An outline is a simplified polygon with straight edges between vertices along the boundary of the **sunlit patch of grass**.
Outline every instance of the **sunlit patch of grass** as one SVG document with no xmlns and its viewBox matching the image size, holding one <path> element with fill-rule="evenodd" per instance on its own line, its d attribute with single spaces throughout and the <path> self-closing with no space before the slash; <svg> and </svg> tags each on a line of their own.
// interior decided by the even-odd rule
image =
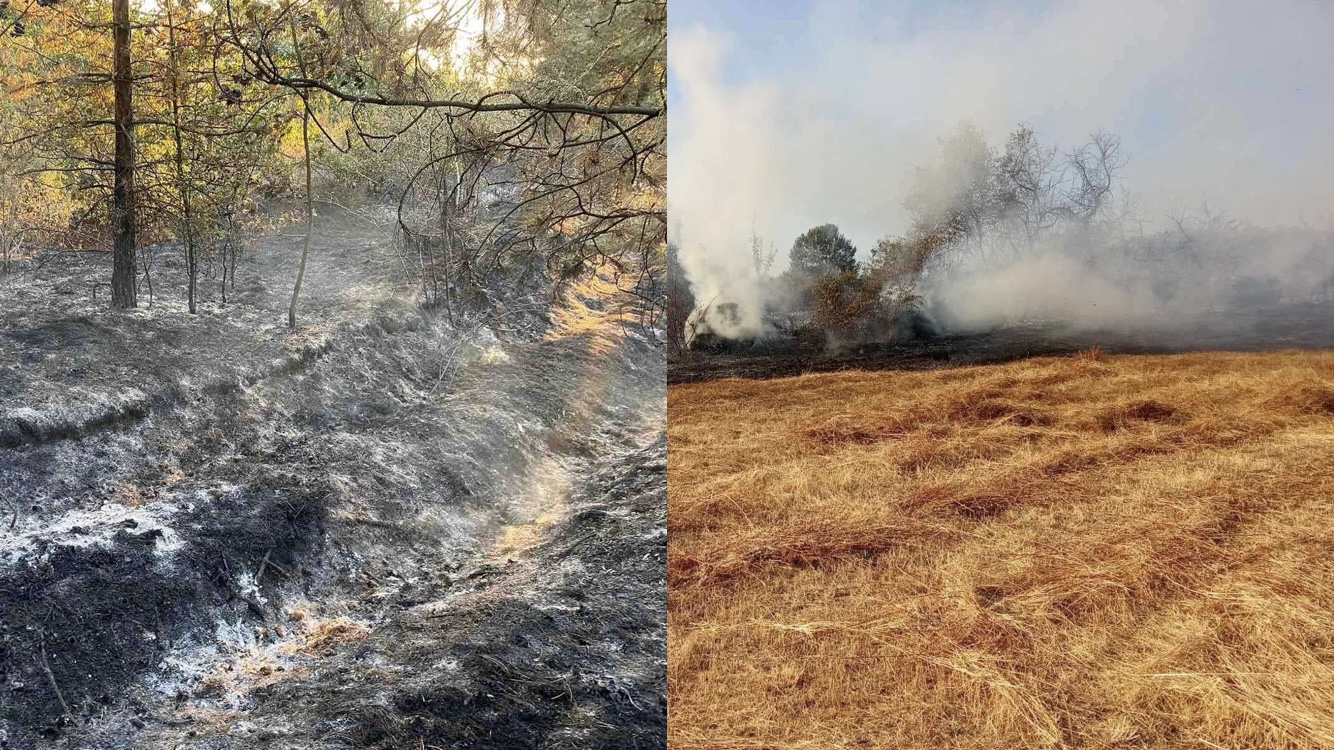
<svg viewBox="0 0 1334 750">
<path fill-rule="evenodd" d="M 629 296 L 616 285 L 613 267 L 606 265 L 594 273 L 590 273 L 567 285 L 563 292 L 561 303 L 552 307 L 549 339 L 580 337 L 587 339 L 590 353 L 608 354 L 614 349 L 624 331 L 619 324 L 622 313 L 630 301 Z"/>
<path fill-rule="evenodd" d="M 304 641 L 300 647 L 301 652 L 320 652 L 342 643 L 359 640 L 369 635 L 370 631 L 366 625 L 345 617 L 337 617 L 329 619 L 305 622 Z"/>
<path fill-rule="evenodd" d="M 724 380 L 669 388 L 669 736 L 676 748 L 1334 747 L 1334 474 L 1334 352 L 1213 353 L 1136 357 L 1089 351 L 1077 355 L 936 372 L 837 373 L 766 381 Z"/>
</svg>

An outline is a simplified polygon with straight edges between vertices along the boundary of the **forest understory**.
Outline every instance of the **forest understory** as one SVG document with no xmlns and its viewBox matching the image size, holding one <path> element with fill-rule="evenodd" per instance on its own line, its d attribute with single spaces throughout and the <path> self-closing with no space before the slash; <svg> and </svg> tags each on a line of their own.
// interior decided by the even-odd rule
<svg viewBox="0 0 1334 750">
<path fill-rule="evenodd" d="M 111 258 L 100 252 L 37 255 L 0 281 L 0 748 L 314 748 L 661 747 L 665 733 L 665 356 L 651 335 L 620 324 L 603 298 L 608 284 L 596 277 L 551 303 L 541 278 L 453 314 L 419 307 L 388 235 L 344 216 L 319 222 L 303 295 L 302 327 L 289 332 L 284 317 L 301 239 L 274 232 L 242 264 L 225 306 L 204 277 L 198 316 L 183 312 L 184 271 L 169 251 L 155 265 L 153 306 L 113 313 L 93 281 L 105 279 Z"/>
</svg>

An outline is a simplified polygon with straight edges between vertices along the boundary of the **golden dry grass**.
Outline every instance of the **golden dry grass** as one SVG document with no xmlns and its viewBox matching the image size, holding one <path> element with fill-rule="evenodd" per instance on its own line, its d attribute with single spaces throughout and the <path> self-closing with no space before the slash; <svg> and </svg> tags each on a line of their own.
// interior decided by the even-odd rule
<svg viewBox="0 0 1334 750">
<path fill-rule="evenodd" d="M 1193 354 L 1145 357 L 1093 353 L 935 372 L 843 373 L 767 381 L 720 381 L 669 388 L 669 741 L 673 748 L 1334 748 L 1334 353 Z"/>
</svg>

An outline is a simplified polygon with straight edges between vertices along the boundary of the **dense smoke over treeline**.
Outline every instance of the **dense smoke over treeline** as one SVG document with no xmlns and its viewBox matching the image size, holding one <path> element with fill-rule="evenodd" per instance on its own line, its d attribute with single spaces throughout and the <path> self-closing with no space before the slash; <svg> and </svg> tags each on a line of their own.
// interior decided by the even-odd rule
<svg viewBox="0 0 1334 750">
<path fill-rule="evenodd" d="M 948 331 L 974 331 L 1017 322 L 1043 322 L 1094 328 L 1174 328 L 1195 316 L 1280 302 L 1327 300 L 1334 291 L 1334 236 L 1312 228 L 1255 227 L 1201 204 L 1193 209 L 1157 217 L 1136 206 L 1122 177 L 1130 158 L 1117 135 L 1101 131 L 1069 149 L 1044 142 L 1030 125 L 1019 125 L 997 146 L 969 121 L 940 137 L 936 153 L 914 169 L 902 199 L 911 221 L 905 233 L 885 237 L 862 255 L 834 224 L 819 225 L 796 238 L 789 248 L 787 269 L 776 276 L 769 273 L 777 247 L 758 236 L 738 239 L 741 255 L 749 254 L 754 272 L 740 276 L 698 261 L 680 270 L 694 291 L 694 305 L 679 334 L 683 342 L 708 345 L 715 340 L 821 336 L 834 345 L 865 340 L 899 340 Z"/>
<path fill-rule="evenodd" d="M 873 307 L 868 286 L 908 302 L 938 327 L 973 328 L 1042 317 L 1093 326 L 1182 325 L 1187 317 L 1268 299 L 1289 302 L 1322 296 L 1327 237 L 1334 214 L 1334 106 L 1323 78 L 1334 62 L 1334 6 L 1290 1 L 1263 7 L 1234 0 L 953 4 L 836 0 L 763 22 L 704 12 L 670 33 L 674 98 L 671 206 L 679 261 L 712 331 L 735 337 L 771 336 L 817 316 L 819 306 L 793 282 L 789 250 L 803 232 L 831 223 L 856 249 L 858 283 L 822 284 L 845 308 Z M 751 234 L 778 250 L 770 280 L 755 272 Z M 869 323 L 828 338 L 879 336 Z"/>
</svg>

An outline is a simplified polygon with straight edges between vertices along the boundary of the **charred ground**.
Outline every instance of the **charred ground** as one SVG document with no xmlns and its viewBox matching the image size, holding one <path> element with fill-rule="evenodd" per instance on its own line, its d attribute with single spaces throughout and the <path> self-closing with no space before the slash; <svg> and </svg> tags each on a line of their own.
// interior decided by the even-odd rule
<svg viewBox="0 0 1334 750">
<path fill-rule="evenodd" d="M 1289 348 L 1334 348 L 1334 302 L 1305 302 L 1247 307 L 1139 324 L 1100 327 L 1075 326 L 1054 322 L 1035 322 L 1007 325 L 980 332 L 942 332 L 902 341 L 854 344 L 831 348 L 822 340 L 806 342 L 794 338 L 746 341 L 719 341 L 712 351 L 693 350 L 669 364 L 668 379 L 671 383 L 698 382 L 730 377 L 761 378 L 787 377 L 807 373 L 853 370 L 924 370 L 1012 361 L 1029 357 L 1070 354 L 1095 346 L 1109 353 L 1142 354 L 1200 351 L 1261 351 Z"/>
<path fill-rule="evenodd" d="M 111 314 L 90 287 L 110 259 L 94 253 L 43 265 L 41 257 L 4 281 L 0 364 L 0 747 L 363 747 L 658 746 L 665 725 L 663 618 L 665 487 L 661 348 L 648 332 L 622 327 L 577 300 L 597 298 L 597 280 L 555 305 L 536 277 L 454 318 L 415 306 L 387 235 L 344 222 L 324 224 L 314 249 L 302 330 L 287 332 L 282 317 L 298 237 L 269 236 L 262 254 L 247 265 L 230 304 L 203 303 L 200 316 L 183 315 L 177 299 L 182 272 L 163 257 L 154 308 Z"/>
</svg>

